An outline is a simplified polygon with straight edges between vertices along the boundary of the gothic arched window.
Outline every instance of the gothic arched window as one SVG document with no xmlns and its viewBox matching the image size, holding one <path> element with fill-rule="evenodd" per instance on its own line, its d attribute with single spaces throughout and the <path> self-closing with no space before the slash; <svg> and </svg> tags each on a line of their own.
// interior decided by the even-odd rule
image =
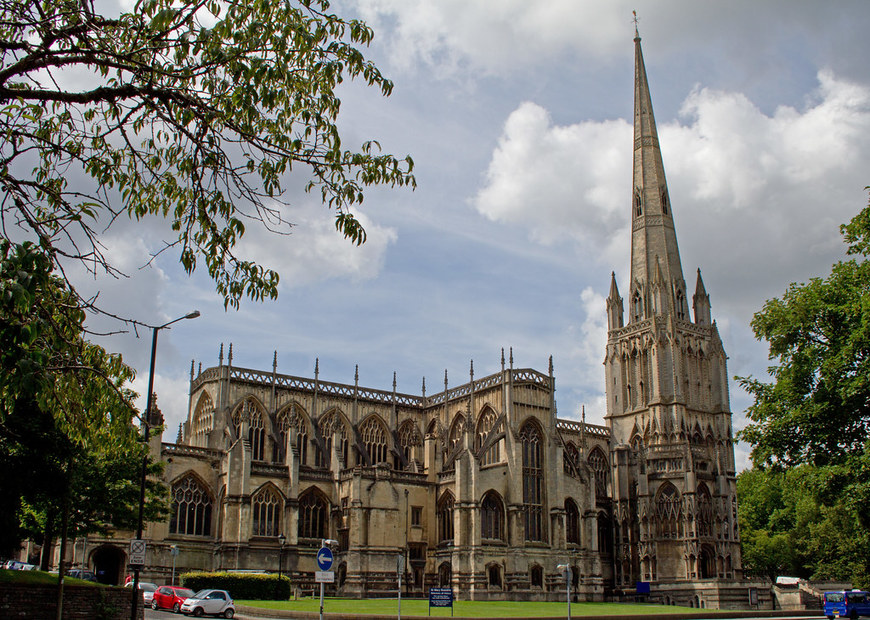
<svg viewBox="0 0 870 620">
<path fill-rule="evenodd" d="M 484 539 L 497 540 L 504 540 L 504 508 L 501 500 L 497 493 L 490 491 L 485 495 L 481 504 L 481 536 Z"/>
<path fill-rule="evenodd" d="M 454 496 L 448 491 L 442 496 L 437 505 L 437 512 L 436 512 L 438 532 L 438 539 L 439 543 L 452 543 L 454 539 L 454 523 L 453 519 L 454 503 Z"/>
<path fill-rule="evenodd" d="M 642 214 L 642 196 L 640 190 L 636 188 L 634 198 L 635 216 L 640 217 Z"/>
<path fill-rule="evenodd" d="M 276 491 L 268 487 L 264 487 L 253 496 L 251 501 L 252 505 L 253 521 L 252 534 L 255 536 L 268 536 L 272 537 L 277 536 L 281 533 L 281 522 L 282 502 L 280 497 Z"/>
<path fill-rule="evenodd" d="M 595 490 L 596 498 L 601 499 L 607 497 L 608 466 L 607 459 L 602 450 L 596 446 L 591 452 L 587 460 L 587 464 L 593 473 L 595 482 Z"/>
<path fill-rule="evenodd" d="M 338 447 L 346 468 L 350 466 L 349 458 L 349 444 L 347 438 L 347 434 L 345 425 L 341 415 L 337 410 L 333 409 L 322 418 L 319 424 L 321 435 L 324 441 L 325 450 L 323 452 L 318 448 L 315 455 L 315 466 L 320 467 L 330 467 L 331 460 L 333 449 L 333 436 L 337 434 L 339 443 Z"/>
<path fill-rule="evenodd" d="M 522 446 L 523 489 L 524 531 L 525 540 L 539 542 L 544 541 L 544 529 L 543 516 L 544 510 L 543 487 L 544 482 L 543 439 L 542 432 L 536 423 L 529 421 L 522 428 L 519 435 Z"/>
<path fill-rule="evenodd" d="M 659 490 L 656 497 L 655 505 L 657 524 L 657 536 L 664 538 L 678 538 L 681 527 L 681 521 L 682 515 L 680 494 L 672 483 L 665 483 Z"/>
<path fill-rule="evenodd" d="M 173 534 L 180 534 L 206 536 L 211 534 L 212 499 L 206 487 L 192 474 L 188 474 L 172 486 L 172 508 L 170 518 L 169 531 Z"/>
<path fill-rule="evenodd" d="M 633 320 L 638 321 L 642 320 L 644 315 L 643 308 L 643 302 L 640 294 L 636 292 L 632 300 L 632 312 Z"/>
<path fill-rule="evenodd" d="M 415 424 L 410 420 L 406 420 L 400 427 L 398 435 L 399 437 L 399 444 L 409 469 L 413 467 L 413 463 L 421 461 L 420 449 L 422 444 L 420 434 Z"/>
<path fill-rule="evenodd" d="M 498 431 L 502 427 L 498 420 L 498 416 L 494 410 L 487 408 L 481 416 L 478 422 L 475 438 L 475 452 L 479 453 L 486 440 L 488 435 L 493 431 Z M 501 461 L 501 449 L 505 439 L 500 439 L 488 447 L 485 453 L 481 455 L 480 462 L 481 466 L 497 463 Z"/>
<path fill-rule="evenodd" d="M 264 460 L 265 442 L 265 426 L 262 413 L 258 407 L 254 407 L 251 413 L 249 432 L 249 440 L 251 444 L 252 452 L 252 460 L 260 461 Z"/>
<path fill-rule="evenodd" d="M 280 412 L 277 419 L 278 443 L 275 452 L 276 456 L 275 462 L 287 463 L 286 454 L 288 435 L 291 428 L 295 430 L 295 445 L 300 464 L 305 466 L 307 459 L 308 435 L 308 425 L 305 415 L 300 409 L 298 405 L 294 403 Z"/>
<path fill-rule="evenodd" d="M 573 477 L 578 477 L 579 469 L 580 457 L 578 449 L 573 442 L 567 442 L 563 452 L 563 469 L 564 473 Z"/>
<path fill-rule="evenodd" d="M 370 416 L 360 425 L 359 430 L 362 441 L 365 448 L 373 465 L 380 463 L 387 462 L 388 449 L 387 434 L 383 424 L 379 422 L 376 416 Z"/>
<path fill-rule="evenodd" d="M 327 502 L 317 490 L 308 490 L 300 497 L 298 511 L 298 538 L 321 539 L 328 538 L 328 517 L 329 507 Z"/>
<path fill-rule="evenodd" d="M 203 392 L 198 401 L 194 414 L 192 434 L 193 434 L 194 444 L 200 447 L 206 447 L 208 433 L 214 429 L 214 408 L 212 400 L 207 392 Z"/>
<path fill-rule="evenodd" d="M 571 498 L 565 499 L 566 529 L 566 542 L 580 545 L 580 514 L 577 505 Z"/>
</svg>

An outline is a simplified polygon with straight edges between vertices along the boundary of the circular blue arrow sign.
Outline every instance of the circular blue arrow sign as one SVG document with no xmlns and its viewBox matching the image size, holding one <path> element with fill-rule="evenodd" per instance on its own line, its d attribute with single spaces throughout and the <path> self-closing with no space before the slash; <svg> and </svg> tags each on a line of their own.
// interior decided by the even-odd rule
<svg viewBox="0 0 870 620">
<path fill-rule="evenodd" d="M 316 558 L 318 567 L 323 571 L 329 571 L 332 567 L 334 560 L 333 552 L 327 547 L 323 547 L 319 549 Z"/>
</svg>

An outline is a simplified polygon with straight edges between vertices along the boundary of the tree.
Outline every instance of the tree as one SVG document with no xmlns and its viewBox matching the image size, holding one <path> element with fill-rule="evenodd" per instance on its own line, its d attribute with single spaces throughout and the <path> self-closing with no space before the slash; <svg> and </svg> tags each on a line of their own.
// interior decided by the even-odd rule
<svg viewBox="0 0 870 620">
<path fill-rule="evenodd" d="M 768 370 L 775 381 L 766 383 L 753 378 L 737 378 L 755 400 L 746 413 L 751 421 L 739 436 L 753 445 L 752 458 L 756 464 L 780 464 L 788 466 L 804 463 L 819 465 L 841 463 L 848 457 L 863 454 L 870 431 L 870 262 L 867 257 L 870 246 L 870 210 L 869 206 L 841 229 L 849 245 L 849 253 L 861 258 L 837 262 L 827 278 L 815 278 L 804 284 L 792 284 L 781 299 L 772 299 L 753 317 L 752 326 L 756 337 L 769 341 L 769 357 L 777 363 Z"/>
<path fill-rule="evenodd" d="M 753 471 L 742 473 L 739 485 L 744 553 L 749 565 L 767 571 L 777 570 L 776 560 L 791 557 L 797 560 L 796 572 L 801 576 L 852 581 L 855 586 L 870 586 L 870 561 L 866 553 L 870 540 L 870 407 L 870 205 L 840 228 L 852 258 L 834 264 L 829 276 L 791 285 L 781 299 L 770 299 L 751 321 L 756 338 L 768 340 L 772 382 L 764 382 L 751 377 L 738 379 L 755 400 L 746 412 L 750 422 L 738 437 L 752 444 Z M 760 501 L 769 496 L 776 501 Z"/>
<path fill-rule="evenodd" d="M 74 497 L 70 514 L 70 532 L 105 531 L 109 525 L 132 527 L 136 522 L 139 493 L 138 475 L 146 450 L 133 423 L 137 414 L 131 400 L 135 395 L 124 387 L 133 374 L 118 356 L 108 355 L 103 349 L 84 340 L 84 314 L 63 280 L 51 274 L 51 262 L 45 253 L 31 243 L 14 246 L 3 239 L 0 245 L 0 358 L 4 372 L 0 373 L 0 500 L 0 556 L 9 556 L 24 537 L 51 542 L 59 531 L 65 497 Z M 165 489 L 160 483 L 149 481 L 148 515 L 158 518 L 165 510 Z M 152 465 L 152 473 L 159 473 L 159 467 Z"/>
<path fill-rule="evenodd" d="M 175 246 L 188 273 L 202 261 L 227 305 L 236 306 L 244 295 L 254 299 L 277 297 L 278 273 L 233 254 L 248 221 L 259 221 L 272 230 L 287 232 L 282 206 L 287 173 L 304 169 L 308 191 L 316 190 L 335 213 L 335 228 L 358 245 L 366 235 L 351 209 L 363 200 L 366 185 L 415 186 L 412 160 L 381 153 L 378 142 L 366 142 L 357 150 L 344 150 L 337 125 L 340 103 L 336 90 L 345 78 L 359 78 L 388 96 L 394 85 L 357 49 L 370 43 L 374 32 L 364 23 L 330 14 L 328 0 L 138 0 L 132 12 L 109 18 L 97 13 L 91 0 L 0 0 L 0 136 L 1 235 L 10 240 L 12 223 L 45 250 L 56 267 L 68 260 L 82 261 L 91 269 L 119 273 L 104 255 L 99 235 L 119 217 L 165 216 L 173 229 L 164 249 Z M 82 75 L 86 83 L 71 85 Z"/>
</svg>

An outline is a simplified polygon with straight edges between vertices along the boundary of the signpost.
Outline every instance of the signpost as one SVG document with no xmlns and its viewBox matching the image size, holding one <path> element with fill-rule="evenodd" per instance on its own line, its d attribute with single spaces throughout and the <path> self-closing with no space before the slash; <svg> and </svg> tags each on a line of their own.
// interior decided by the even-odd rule
<svg viewBox="0 0 870 620">
<path fill-rule="evenodd" d="M 130 566 L 143 567 L 145 564 L 147 546 L 145 541 L 140 539 L 135 539 L 130 542 L 129 562 Z"/>
<path fill-rule="evenodd" d="M 170 552 L 172 556 L 172 563 L 171 584 L 175 585 L 174 581 L 175 577 L 176 559 L 179 554 L 179 550 L 178 545 L 173 544 L 170 548 Z"/>
<path fill-rule="evenodd" d="M 323 620 L 324 596 L 324 583 L 334 583 L 334 575 L 332 568 L 334 561 L 334 557 L 332 552 L 328 545 L 332 544 L 337 545 L 338 541 L 327 539 L 323 539 L 321 548 L 318 551 L 316 558 L 317 565 L 320 570 L 315 572 L 315 581 L 320 583 L 320 620 Z"/>
<path fill-rule="evenodd" d="M 571 585 L 572 573 L 570 565 L 566 564 L 561 564 L 557 566 L 557 570 L 561 570 L 566 580 L 567 596 L 567 619 L 571 620 Z"/>
<path fill-rule="evenodd" d="M 401 553 L 397 555 L 397 565 L 398 587 L 398 620 L 401 620 L 401 598 L 402 580 L 402 576 L 404 571 L 405 559 L 404 555 Z"/>
<path fill-rule="evenodd" d="M 451 587 L 440 587 L 438 588 L 429 588 L 429 615 L 431 615 L 431 607 L 451 607 L 451 618 L 453 615 L 453 592 Z"/>
</svg>

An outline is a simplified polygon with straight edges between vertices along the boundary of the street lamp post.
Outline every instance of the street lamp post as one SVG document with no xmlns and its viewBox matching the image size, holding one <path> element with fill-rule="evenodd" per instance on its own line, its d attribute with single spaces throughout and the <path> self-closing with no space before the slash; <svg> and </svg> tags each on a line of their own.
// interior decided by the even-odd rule
<svg viewBox="0 0 870 620">
<path fill-rule="evenodd" d="M 145 494 L 147 477 L 147 467 L 149 455 L 148 447 L 149 431 L 150 433 L 149 417 L 153 404 L 153 386 L 155 370 L 157 340 L 159 330 L 166 328 L 179 321 L 187 319 L 194 319 L 200 316 L 200 312 L 196 310 L 188 314 L 158 326 L 152 326 L 152 341 L 146 410 L 142 419 L 143 429 L 143 436 L 146 448 L 143 457 L 141 470 L 137 533 L 136 540 L 141 541 L 143 535 Z M 131 620 L 137 620 L 139 591 L 139 580 L 140 564 L 133 567 L 134 575 L 132 591 Z"/>
<path fill-rule="evenodd" d="M 278 573 L 279 577 L 279 585 L 282 576 L 283 566 L 283 556 L 286 540 L 286 538 L 282 532 L 278 538 L 280 543 L 279 556 L 279 569 Z"/>
</svg>

